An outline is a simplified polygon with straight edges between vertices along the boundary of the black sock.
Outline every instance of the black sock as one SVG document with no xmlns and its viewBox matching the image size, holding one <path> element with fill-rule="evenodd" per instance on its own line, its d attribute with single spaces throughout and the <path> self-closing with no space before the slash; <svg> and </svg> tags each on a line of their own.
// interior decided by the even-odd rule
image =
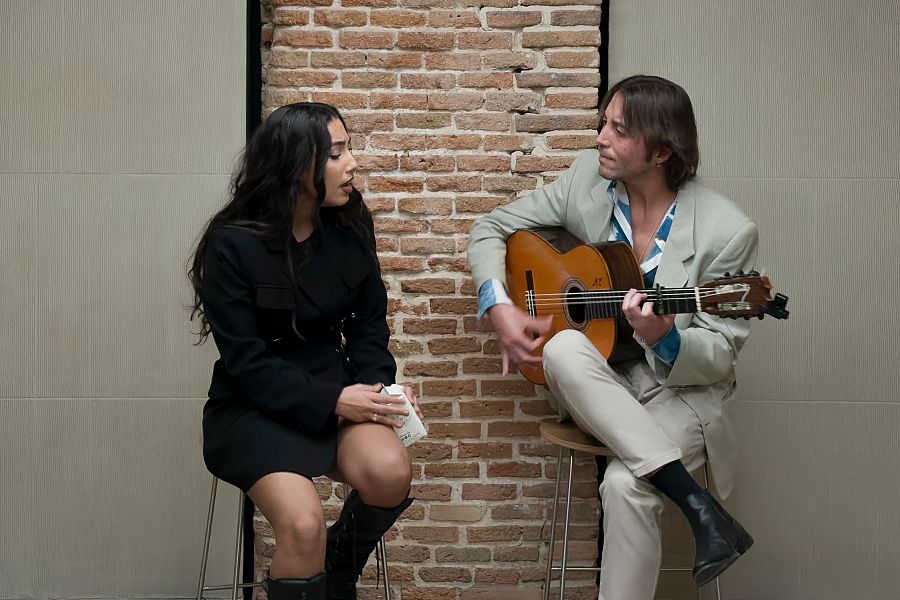
<svg viewBox="0 0 900 600">
<path fill-rule="evenodd" d="M 688 495 L 703 491 L 683 465 L 679 459 L 665 465 L 647 479 L 651 484 L 668 497 L 684 512 L 686 508 L 686 499 Z"/>
</svg>

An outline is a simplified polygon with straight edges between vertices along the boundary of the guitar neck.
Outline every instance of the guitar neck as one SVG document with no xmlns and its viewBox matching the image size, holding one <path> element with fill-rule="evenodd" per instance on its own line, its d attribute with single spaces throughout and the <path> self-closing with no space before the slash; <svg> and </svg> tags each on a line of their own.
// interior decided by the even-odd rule
<svg viewBox="0 0 900 600">
<path fill-rule="evenodd" d="M 622 303 L 628 290 L 619 290 L 597 291 L 589 290 L 580 292 L 573 292 L 566 294 L 564 301 L 569 305 L 576 304 L 582 308 L 586 317 L 590 319 L 620 317 L 622 313 Z M 700 312 L 701 308 L 700 293 L 700 288 L 667 288 L 657 287 L 652 289 L 641 289 L 636 291 L 647 295 L 647 302 L 654 302 L 656 314 L 675 314 Z M 546 300 L 534 297 L 529 291 L 526 295 L 526 305 L 530 314 L 538 314 L 538 307 Z"/>
</svg>

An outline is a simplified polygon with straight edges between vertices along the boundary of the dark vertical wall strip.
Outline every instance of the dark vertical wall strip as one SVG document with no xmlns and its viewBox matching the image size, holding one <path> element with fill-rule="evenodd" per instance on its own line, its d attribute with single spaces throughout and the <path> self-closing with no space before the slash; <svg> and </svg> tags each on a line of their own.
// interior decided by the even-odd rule
<svg viewBox="0 0 900 600">
<path fill-rule="evenodd" d="M 610 21 L 609 15 L 611 0 L 601 0 L 600 40 L 599 53 L 599 66 L 600 81 L 598 99 L 598 107 L 609 88 L 609 40 L 610 32 L 609 25 Z M 603 480 L 607 464 L 605 456 L 595 456 L 597 472 L 599 515 L 599 532 L 597 540 L 597 557 L 595 565 L 600 568 L 604 542 L 602 519 L 602 505 L 599 501 L 599 485 Z M 596 582 L 599 586 L 599 571 L 596 576 Z"/>
<path fill-rule="evenodd" d="M 609 51 L 610 44 L 609 43 L 609 24 L 610 22 L 609 15 L 611 0 L 601 0 L 601 9 L 600 32 L 601 40 L 599 48 L 599 63 L 600 81 L 598 101 L 603 97 L 610 86 L 608 79 L 609 71 L 608 67 Z"/>
<path fill-rule="evenodd" d="M 247 0 L 246 23 L 246 79 L 245 83 L 246 105 L 246 139 L 248 140 L 262 119 L 261 40 L 261 9 L 260 0 Z M 253 519 L 255 508 L 248 496 L 245 503 L 243 518 L 243 582 L 254 582 L 255 542 Z M 244 600 L 252 600 L 253 588 L 244 588 L 243 593 Z"/>
<path fill-rule="evenodd" d="M 260 0 L 247 0 L 246 46 L 246 136 L 248 140 L 257 126 L 261 121 L 262 108 L 261 55 L 261 13 Z"/>
</svg>

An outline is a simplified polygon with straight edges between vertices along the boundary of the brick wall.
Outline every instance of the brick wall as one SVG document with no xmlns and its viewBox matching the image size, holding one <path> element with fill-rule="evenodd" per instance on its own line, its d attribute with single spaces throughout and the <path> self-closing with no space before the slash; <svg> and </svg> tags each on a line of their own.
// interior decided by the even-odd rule
<svg viewBox="0 0 900 600">
<path fill-rule="evenodd" d="M 542 391 L 518 376 L 501 377 L 497 343 L 477 320 L 475 290 L 466 264 L 467 232 L 474 218 L 546 183 L 567 167 L 579 149 L 593 147 L 597 119 L 600 0 L 263 0 L 264 112 L 294 101 L 318 100 L 338 106 L 348 122 L 361 169 L 356 181 L 374 215 L 380 258 L 389 292 L 393 351 L 398 360 L 398 379 L 418 387 L 428 422 L 429 438 L 410 447 L 414 462 L 413 496 L 418 499 L 391 533 L 388 551 L 393 590 L 403 600 L 540 598 L 545 562 L 556 452 L 538 437 L 538 423 L 552 415 Z M 582 564 L 594 564 L 597 530 L 595 465 L 591 459 L 578 464 L 571 555 Z M 338 513 L 341 488 L 325 478 L 317 483 L 330 518 Z M 271 531 L 258 515 L 257 560 L 261 571 L 271 553 Z M 592 574 L 572 575 L 572 598 L 596 598 Z M 374 559 L 365 572 L 363 586 L 374 586 Z M 360 592 L 363 598 L 381 597 L 373 588 Z"/>
</svg>

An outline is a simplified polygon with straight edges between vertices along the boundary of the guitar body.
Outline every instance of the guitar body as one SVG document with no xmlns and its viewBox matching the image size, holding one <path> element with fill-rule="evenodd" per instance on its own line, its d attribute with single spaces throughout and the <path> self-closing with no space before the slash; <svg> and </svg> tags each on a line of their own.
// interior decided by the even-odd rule
<svg viewBox="0 0 900 600">
<path fill-rule="evenodd" d="M 633 340 L 632 330 L 622 318 L 588 318 L 585 314 L 584 303 L 578 300 L 582 292 L 636 289 L 644 288 L 643 278 L 629 246 L 621 241 L 587 245 L 564 229 L 554 227 L 516 231 L 507 240 L 506 273 L 510 296 L 516 306 L 537 317 L 550 314 L 554 317 L 546 339 L 565 329 L 575 329 L 584 333 L 603 356 L 613 363 L 641 356 L 644 350 Z M 542 366 L 518 365 L 519 370 L 525 378 L 536 384 L 546 384 Z M 544 301 L 540 298 L 558 299 L 560 302 Z M 529 296 L 533 296 L 537 300 L 528 301 Z"/>
</svg>

